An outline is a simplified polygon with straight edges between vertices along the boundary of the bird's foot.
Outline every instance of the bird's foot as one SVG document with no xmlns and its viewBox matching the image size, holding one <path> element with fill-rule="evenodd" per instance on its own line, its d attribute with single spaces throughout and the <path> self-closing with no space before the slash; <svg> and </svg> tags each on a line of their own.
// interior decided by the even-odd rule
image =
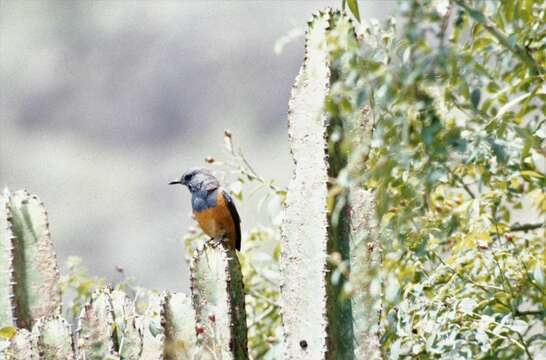
<svg viewBox="0 0 546 360">
<path fill-rule="evenodd" d="M 215 248 L 222 245 L 223 242 L 223 238 L 211 238 L 207 241 L 207 245 L 211 247 Z"/>
</svg>

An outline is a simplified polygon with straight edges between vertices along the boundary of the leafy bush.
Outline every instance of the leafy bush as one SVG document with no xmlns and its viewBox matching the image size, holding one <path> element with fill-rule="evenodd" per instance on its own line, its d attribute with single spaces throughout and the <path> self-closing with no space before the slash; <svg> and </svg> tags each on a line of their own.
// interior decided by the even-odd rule
<svg viewBox="0 0 546 360">
<path fill-rule="evenodd" d="M 546 10 L 545 1 L 401 1 L 399 19 L 360 25 L 357 38 L 349 26 L 337 26 L 324 43 L 331 55 L 333 85 L 325 107 L 331 119 L 342 119 L 339 128 L 333 130 L 329 141 L 347 153 L 348 164 L 338 177 L 334 191 L 358 186 L 375 191 L 383 258 L 381 266 L 370 272 L 370 296 L 383 304 L 380 331 L 383 355 L 390 358 L 408 357 L 431 358 L 532 358 L 545 349 L 545 283 L 544 216 L 546 212 L 546 153 L 544 140 L 546 135 L 544 71 L 546 62 L 544 17 Z M 368 139 L 352 139 L 349 131 L 367 122 L 373 123 L 373 136 Z"/>
</svg>

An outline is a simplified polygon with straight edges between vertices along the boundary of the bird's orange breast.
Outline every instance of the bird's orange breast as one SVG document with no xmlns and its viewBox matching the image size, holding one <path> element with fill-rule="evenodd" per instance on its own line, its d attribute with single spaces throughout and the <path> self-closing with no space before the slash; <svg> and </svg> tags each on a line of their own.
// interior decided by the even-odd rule
<svg viewBox="0 0 546 360">
<path fill-rule="evenodd" d="M 228 245 L 235 250 L 236 233 L 234 221 L 222 193 L 219 191 L 216 197 L 216 206 L 211 207 L 198 212 L 194 210 L 193 213 L 201 229 L 209 236 L 218 240 L 224 236 L 228 241 Z"/>
</svg>

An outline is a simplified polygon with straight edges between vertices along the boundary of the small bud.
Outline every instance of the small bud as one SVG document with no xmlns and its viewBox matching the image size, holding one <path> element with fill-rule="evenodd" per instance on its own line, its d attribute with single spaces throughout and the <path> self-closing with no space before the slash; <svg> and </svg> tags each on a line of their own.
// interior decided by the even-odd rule
<svg viewBox="0 0 546 360">
<path fill-rule="evenodd" d="M 115 268 L 118 273 L 122 273 L 124 272 L 124 268 L 121 266 L 120 265 L 116 265 Z"/>
<path fill-rule="evenodd" d="M 227 129 L 225 130 L 224 131 L 224 135 L 226 138 L 230 138 L 231 140 L 232 135 L 231 131 Z"/>
<path fill-rule="evenodd" d="M 213 313 L 209 313 L 208 318 L 209 321 L 213 323 L 214 323 L 216 319 L 215 320 L 215 315 Z"/>
<path fill-rule="evenodd" d="M 203 334 L 205 331 L 204 327 L 201 325 L 196 325 L 195 330 L 197 335 L 198 334 Z"/>
<path fill-rule="evenodd" d="M 332 263 L 337 264 L 339 264 L 342 260 L 341 254 L 338 252 L 333 252 L 330 256 Z"/>
<path fill-rule="evenodd" d="M 505 236 L 506 240 L 511 242 L 512 240 L 513 242 L 513 234 L 511 233 L 506 233 Z"/>
<path fill-rule="evenodd" d="M 205 161 L 210 164 L 214 163 L 215 161 L 215 159 L 211 156 L 209 156 L 205 158 Z"/>
</svg>

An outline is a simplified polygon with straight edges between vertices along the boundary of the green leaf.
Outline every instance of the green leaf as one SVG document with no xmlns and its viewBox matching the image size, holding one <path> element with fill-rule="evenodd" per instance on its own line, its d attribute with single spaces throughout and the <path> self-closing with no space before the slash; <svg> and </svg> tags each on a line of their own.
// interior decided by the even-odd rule
<svg viewBox="0 0 546 360">
<path fill-rule="evenodd" d="M 523 176 L 527 176 L 539 178 L 544 178 L 544 175 L 539 173 L 535 171 L 529 170 L 523 170 L 525 171 L 520 171 L 520 174 Z"/>
<path fill-rule="evenodd" d="M 479 88 L 475 88 L 471 93 L 471 102 L 474 108 L 477 109 L 480 102 L 481 96 L 481 92 Z"/>
<path fill-rule="evenodd" d="M 8 340 L 11 339 L 16 332 L 16 328 L 12 326 L 5 326 L 7 327 L 0 328 L 0 338 L 3 338 Z"/>
<path fill-rule="evenodd" d="M 351 12 L 358 21 L 359 22 L 361 21 L 359 11 L 357 0 L 347 0 L 347 4 Z"/>
<path fill-rule="evenodd" d="M 544 273 L 540 263 L 537 263 L 533 271 L 533 277 L 537 283 L 540 287 L 544 287 Z"/>
</svg>

